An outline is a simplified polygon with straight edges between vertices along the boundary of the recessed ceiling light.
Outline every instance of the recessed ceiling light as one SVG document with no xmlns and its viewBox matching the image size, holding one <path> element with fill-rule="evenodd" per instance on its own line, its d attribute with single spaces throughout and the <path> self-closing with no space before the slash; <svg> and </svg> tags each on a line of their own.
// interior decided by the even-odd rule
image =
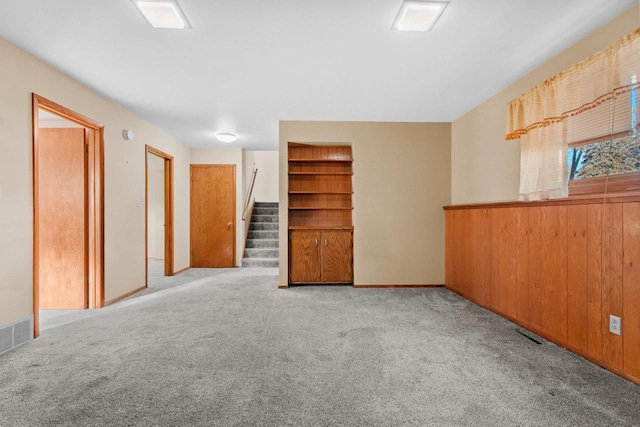
<svg viewBox="0 0 640 427">
<path fill-rule="evenodd" d="M 222 142 L 229 143 L 235 142 L 237 140 L 237 136 L 235 134 L 229 133 L 219 133 L 215 135 L 217 139 Z"/>
<path fill-rule="evenodd" d="M 133 0 L 134 4 L 153 28 L 174 29 L 180 29 L 191 28 L 187 19 L 176 0 Z"/>
<path fill-rule="evenodd" d="M 448 2 L 444 1 L 432 1 L 410 0 L 404 0 L 391 29 L 402 31 L 427 31 L 431 30 L 447 6 Z"/>
</svg>

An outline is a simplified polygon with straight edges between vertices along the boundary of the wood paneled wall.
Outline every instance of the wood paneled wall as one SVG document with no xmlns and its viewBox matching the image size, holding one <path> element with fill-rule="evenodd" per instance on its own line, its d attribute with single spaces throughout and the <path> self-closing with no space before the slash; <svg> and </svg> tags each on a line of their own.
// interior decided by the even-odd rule
<svg viewBox="0 0 640 427">
<path fill-rule="evenodd" d="M 540 335 L 640 385 L 640 201 L 638 196 L 597 201 L 593 199 L 576 202 L 519 203 L 446 207 L 446 287 L 470 300 L 503 316 Z M 609 315 L 621 317 L 622 336 L 609 333 Z"/>
</svg>

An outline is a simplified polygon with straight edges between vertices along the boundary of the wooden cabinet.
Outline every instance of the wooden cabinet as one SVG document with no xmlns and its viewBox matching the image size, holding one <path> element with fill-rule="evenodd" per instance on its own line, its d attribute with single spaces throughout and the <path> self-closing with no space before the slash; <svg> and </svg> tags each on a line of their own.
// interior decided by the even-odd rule
<svg viewBox="0 0 640 427">
<path fill-rule="evenodd" d="M 350 146 L 335 146 L 289 143 L 288 164 L 288 217 L 290 236 L 289 283 L 353 283 L 353 272 L 352 177 L 353 173 L 352 166 L 353 160 Z"/>
<path fill-rule="evenodd" d="M 289 249 L 290 283 L 352 283 L 353 279 L 352 268 L 353 261 L 352 257 L 353 249 L 353 230 L 290 230 L 289 235 Z"/>
</svg>

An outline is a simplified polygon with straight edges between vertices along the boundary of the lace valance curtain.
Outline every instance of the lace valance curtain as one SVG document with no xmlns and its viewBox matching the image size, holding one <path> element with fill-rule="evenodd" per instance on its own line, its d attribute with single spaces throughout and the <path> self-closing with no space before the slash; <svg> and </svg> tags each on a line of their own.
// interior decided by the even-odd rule
<svg viewBox="0 0 640 427">
<path fill-rule="evenodd" d="M 622 94 L 629 91 L 634 87 L 630 77 L 634 75 L 638 78 L 640 67 L 640 28 L 615 41 L 604 50 L 596 53 L 526 92 L 508 103 L 507 140 L 517 139 L 533 129 L 548 126 L 589 110 Z"/>
<path fill-rule="evenodd" d="M 526 92 L 508 103 L 507 140 L 521 139 L 521 160 L 520 201 L 536 200 L 568 197 L 568 178 L 567 149 L 569 145 L 613 135 L 629 129 L 632 124 L 629 119 L 632 112 L 627 101 L 632 93 L 638 93 L 640 72 L 640 28 L 615 41 L 604 50 L 596 53 Z"/>
</svg>

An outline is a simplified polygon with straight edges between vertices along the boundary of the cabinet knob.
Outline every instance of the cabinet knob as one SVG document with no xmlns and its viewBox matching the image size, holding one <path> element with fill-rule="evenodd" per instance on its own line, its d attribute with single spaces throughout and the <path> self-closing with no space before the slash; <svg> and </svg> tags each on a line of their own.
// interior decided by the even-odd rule
<svg viewBox="0 0 640 427">
<path fill-rule="evenodd" d="M 328 245 L 328 239 L 325 238 L 325 247 L 329 246 Z"/>
<path fill-rule="evenodd" d="M 318 239 L 315 239 L 315 245 L 317 249 L 318 246 Z"/>
</svg>

